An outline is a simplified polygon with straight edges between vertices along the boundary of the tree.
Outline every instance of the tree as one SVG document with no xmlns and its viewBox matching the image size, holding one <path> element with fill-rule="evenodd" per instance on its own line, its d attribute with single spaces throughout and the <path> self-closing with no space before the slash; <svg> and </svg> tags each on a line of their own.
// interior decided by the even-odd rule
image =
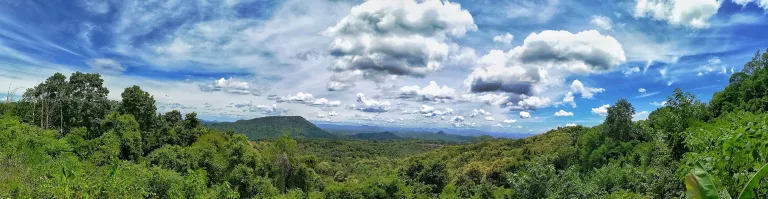
<svg viewBox="0 0 768 199">
<path fill-rule="evenodd" d="M 168 112 L 164 115 L 163 116 L 164 120 L 170 124 L 176 124 L 182 121 L 182 117 L 181 112 L 180 112 L 177 110 L 173 110 L 169 112 Z"/>
<path fill-rule="evenodd" d="M 631 118 L 635 115 L 635 109 L 626 99 L 622 98 L 617 101 L 614 106 L 608 108 L 608 113 L 604 123 L 605 125 L 606 135 L 620 141 L 627 141 L 639 138 L 638 137 Z"/>
<path fill-rule="evenodd" d="M 120 141 L 120 150 L 119 155 L 121 159 L 130 160 L 137 160 L 143 154 L 142 147 L 143 144 L 141 135 L 139 131 L 139 125 L 132 115 L 120 115 L 116 113 L 112 113 L 106 117 L 102 125 L 102 129 L 105 129 L 109 133 L 116 135 Z"/>
<path fill-rule="evenodd" d="M 99 74 L 87 74 L 76 72 L 71 75 L 68 83 L 67 92 L 69 95 L 66 99 L 66 110 L 64 117 L 66 118 L 68 127 L 85 127 L 90 130 L 95 130 L 99 126 L 100 120 L 106 116 L 111 108 L 108 98 L 109 90 L 103 86 L 103 80 Z"/>
<path fill-rule="evenodd" d="M 122 98 L 122 102 L 120 105 L 119 112 L 122 114 L 129 114 L 133 116 L 139 124 L 141 131 L 149 131 L 152 127 L 154 123 L 156 116 L 156 110 L 154 97 L 147 92 L 143 91 L 139 86 L 134 85 L 134 86 L 125 89 L 123 93 L 121 94 Z"/>
</svg>

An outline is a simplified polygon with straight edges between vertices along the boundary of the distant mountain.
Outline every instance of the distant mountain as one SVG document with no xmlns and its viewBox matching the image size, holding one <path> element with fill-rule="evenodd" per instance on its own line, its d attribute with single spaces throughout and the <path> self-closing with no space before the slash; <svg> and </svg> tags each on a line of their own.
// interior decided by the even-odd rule
<svg viewBox="0 0 768 199">
<path fill-rule="evenodd" d="M 349 136 L 349 138 L 353 139 L 370 140 L 401 140 L 406 138 L 404 138 L 399 136 L 394 133 L 387 131 L 383 132 L 375 133 L 360 133 Z"/>
<path fill-rule="evenodd" d="M 229 122 L 207 123 L 205 125 L 212 129 L 223 131 L 231 130 L 240 133 L 244 134 L 251 140 L 258 140 L 278 138 L 286 131 L 292 138 L 315 138 L 334 139 L 338 137 L 327 132 L 300 116 L 270 116 L 246 120 L 239 120 L 235 122 Z"/>
<path fill-rule="evenodd" d="M 452 134 L 445 133 L 444 131 L 438 131 L 437 133 L 427 132 L 405 132 L 397 133 L 397 135 L 401 137 L 417 139 L 426 140 L 438 140 L 442 141 L 463 142 L 472 141 L 477 137 L 473 136 L 467 136 Z"/>
<path fill-rule="evenodd" d="M 451 135 L 456 135 L 472 137 L 487 135 L 498 138 L 504 138 L 519 139 L 533 136 L 535 134 L 525 133 L 493 132 L 478 130 L 479 129 L 457 128 L 431 128 L 409 127 L 391 127 L 381 126 L 359 125 L 348 125 L 336 123 L 330 123 L 315 121 L 314 123 L 319 127 L 327 131 L 339 134 L 351 135 L 361 133 L 374 133 L 387 131 L 394 132 L 402 137 L 408 137 L 431 136 L 437 132 L 442 131 L 446 134 Z M 424 135 L 418 135 L 410 136 L 401 134 L 426 134 Z"/>
</svg>

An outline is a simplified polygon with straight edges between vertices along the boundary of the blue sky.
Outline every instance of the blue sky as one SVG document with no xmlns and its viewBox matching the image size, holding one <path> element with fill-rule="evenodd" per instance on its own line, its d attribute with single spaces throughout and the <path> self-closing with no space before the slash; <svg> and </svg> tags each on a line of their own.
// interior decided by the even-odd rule
<svg viewBox="0 0 768 199">
<path fill-rule="evenodd" d="M 312 120 L 355 125 L 359 124 L 414 127 L 473 128 L 489 131 L 517 133 L 540 133 L 552 128 L 572 124 L 590 126 L 603 122 L 605 107 L 625 97 L 638 109 L 636 119 L 645 119 L 677 87 L 706 100 L 725 86 L 731 73 L 740 69 L 757 50 L 768 48 L 768 2 L 759 0 L 671 0 L 583 1 L 542 0 L 534 1 L 324 1 L 270 0 L 110 1 L 74 0 L 70 1 L 0 1 L 0 84 L 23 91 L 56 72 L 67 74 L 77 71 L 102 73 L 112 99 L 118 99 L 123 88 L 137 84 L 155 96 L 161 112 L 179 108 L 185 112 L 198 112 L 204 119 L 229 120 L 276 115 L 300 115 Z"/>
</svg>

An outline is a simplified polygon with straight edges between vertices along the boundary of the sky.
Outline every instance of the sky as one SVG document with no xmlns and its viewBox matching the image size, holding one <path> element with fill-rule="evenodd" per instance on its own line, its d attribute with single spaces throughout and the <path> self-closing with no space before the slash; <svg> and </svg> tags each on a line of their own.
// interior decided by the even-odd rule
<svg viewBox="0 0 768 199">
<path fill-rule="evenodd" d="M 131 0 L 109 1 L 83 0 L 30 0 L 26 1 L 0 1 L 0 87 L 6 87 L 16 97 L 58 71 L 66 75 L 77 71 L 102 74 L 111 99 L 119 100 L 124 88 L 137 85 L 155 97 L 160 113 L 174 109 L 196 113 L 205 120 L 228 121 L 275 115 L 300 115 L 312 121 L 354 125 L 448 128 L 472 128 L 486 131 L 516 133 L 540 133 L 559 126 L 581 125 L 592 126 L 602 122 L 609 106 L 621 98 L 629 100 L 636 109 L 635 120 L 646 119 L 649 113 L 660 107 L 676 87 L 707 101 L 727 84 L 730 75 L 741 68 L 759 50 L 768 48 L 768 0 L 623 0 L 619 1 L 509 0 L 429 1 L 395 0 L 348 1 L 338 0 Z"/>
</svg>

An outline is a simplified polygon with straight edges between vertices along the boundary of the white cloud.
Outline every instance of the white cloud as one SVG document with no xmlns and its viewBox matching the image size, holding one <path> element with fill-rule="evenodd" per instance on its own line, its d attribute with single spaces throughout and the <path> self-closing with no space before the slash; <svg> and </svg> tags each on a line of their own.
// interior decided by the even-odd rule
<svg viewBox="0 0 768 199">
<path fill-rule="evenodd" d="M 520 111 L 519 114 L 520 118 L 527 119 L 527 118 L 531 118 L 531 116 L 529 112 L 524 111 Z"/>
<path fill-rule="evenodd" d="M 602 116 L 606 116 L 608 112 L 608 108 L 611 106 L 607 104 L 605 104 L 597 108 L 592 108 L 591 111 L 593 113 Z"/>
<path fill-rule="evenodd" d="M 534 110 L 547 107 L 551 105 L 551 100 L 547 97 L 540 97 L 534 96 L 526 97 L 528 96 L 524 96 L 522 97 L 525 98 L 520 101 L 515 105 L 511 102 L 508 103 L 511 109 L 516 110 Z"/>
<path fill-rule="evenodd" d="M 268 115 L 280 115 L 287 112 L 287 110 L 285 109 L 280 108 L 275 104 L 271 105 L 273 106 L 261 105 L 257 105 L 255 108 L 263 113 L 263 114 Z"/>
<path fill-rule="evenodd" d="M 495 125 L 491 125 L 494 127 L 505 127 L 501 124 L 493 124 Z"/>
<path fill-rule="evenodd" d="M 633 67 L 623 72 L 624 74 L 628 76 L 634 73 L 636 73 L 640 72 L 640 68 L 638 67 Z"/>
<path fill-rule="evenodd" d="M 409 86 L 405 86 L 400 88 L 400 97 L 405 98 L 419 98 L 420 100 L 431 101 L 436 101 L 441 102 L 447 100 L 453 99 L 455 95 L 455 90 L 449 87 L 445 86 L 439 87 L 435 81 L 430 81 L 428 85 L 421 89 L 418 85 Z"/>
<path fill-rule="evenodd" d="M 718 57 L 711 57 L 710 59 L 709 57 L 707 64 L 702 65 L 697 68 L 696 71 L 698 71 L 698 76 L 701 76 L 706 75 L 713 72 L 717 72 L 717 74 L 724 75 L 728 74 L 727 68 L 726 67 Z"/>
<path fill-rule="evenodd" d="M 753 3 L 757 6 L 767 11 L 768 11 L 768 0 L 733 0 L 733 2 L 737 4 L 742 6 L 746 6 L 748 4 Z"/>
<path fill-rule="evenodd" d="M 499 91 L 519 95 L 534 96 L 552 87 L 563 84 L 564 79 L 573 74 L 590 74 L 613 70 L 626 60 L 621 45 L 612 36 L 605 36 L 594 30 L 585 31 L 574 34 L 566 31 L 552 31 L 548 30 L 540 33 L 533 33 L 525 39 L 522 46 L 518 46 L 506 52 L 498 50 L 493 50 L 479 60 L 477 67 L 467 78 L 464 82 L 471 92 L 482 92 Z"/>
<path fill-rule="evenodd" d="M 606 90 L 602 88 L 598 88 L 586 87 L 581 81 L 577 80 L 574 80 L 570 86 L 571 90 L 575 93 L 580 93 L 582 98 L 588 99 L 592 99 L 593 97 L 596 93 L 600 93 L 605 91 Z"/>
<path fill-rule="evenodd" d="M 491 117 L 492 116 L 488 116 L 484 118 L 486 121 L 495 121 L 495 118 Z"/>
<path fill-rule="evenodd" d="M 461 98 L 462 101 L 464 101 L 480 103 L 491 105 L 501 105 L 506 103 L 509 102 L 509 97 L 507 94 L 503 93 L 492 93 L 480 94 L 470 93 L 468 94 L 463 94 Z"/>
<path fill-rule="evenodd" d="M 649 104 L 656 106 L 661 106 L 659 107 L 664 106 L 668 105 L 667 104 L 667 101 L 663 101 L 659 102 L 652 102 Z"/>
<path fill-rule="evenodd" d="M 573 123 L 566 123 L 567 124 L 564 126 L 569 127 L 577 126 L 577 124 Z"/>
<path fill-rule="evenodd" d="M 513 124 L 517 122 L 517 120 L 506 119 L 504 120 L 503 121 L 503 122 L 509 124 Z"/>
<path fill-rule="evenodd" d="M 465 118 L 462 116 L 454 116 L 451 120 L 454 122 L 463 122 Z"/>
<path fill-rule="evenodd" d="M 478 30 L 471 15 L 458 4 L 440 1 L 431 1 L 417 2 L 413 0 L 405 0 L 394 3 L 384 0 L 371 0 L 363 3 L 351 9 L 348 15 L 339 21 L 336 25 L 325 30 L 324 34 L 334 39 L 330 51 L 335 60 L 329 67 L 330 71 L 338 73 L 334 76 L 345 76 L 349 72 L 361 72 L 363 78 L 380 81 L 390 75 L 403 76 L 423 77 L 427 74 L 440 69 L 449 56 L 451 45 L 448 38 L 455 37 L 462 37 L 469 31 Z M 350 85 L 333 77 L 328 89 L 337 89 L 341 85 Z M 357 80 L 353 77 L 350 81 Z"/>
<path fill-rule="evenodd" d="M 554 114 L 555 116 L 562 117 L 574 116 L 574 113 L 572 112 L 567 112 L 563 110 L 560 110 Z"/>
<path fill-rule="evenodd" d="M 647 92 L 645 91 L 647 90 L 643 88 L 639 88 L 638 91 L 638 92 L 643 93 Z"/>
<path fill-rule="evenodd" d="M 330 117 L 333 116 L 339 116 L 339 113 L 335 112 L 336 111 L 332 111 L 328 113 L 329 118 Z"/>
<path fill-rule="evenodd" d="M 593 15 L 590 22 L 593 25 L 601 29 L 610 31 L 611 29 L 612 31 L 612 22 L 610 18 L 603 16 Z"/>
<path fill-rule="evenodd" d="M 573 107 L 571 108 L 575 108 L 577 107 L 577 103 L 576 105 L 574 97 L 573 94 L 573 92 L 568 92 L 565 96 L 562 101 L 564 103 L 570 104 Z"/>
<path fill-rule="evenodd" d="M 640 111 L 633 115 L 633 119 L 634 121 L 647 119 L 648 115 L 649 117 L 649 112 L 647 111 Z"/>
<path fill-rule="evenodd" d="M 248 94 L 259 95 L 260 93 L 259 89 L 251 87 L 248 82 L 243 81 L 230 77 L 229 79 L 221 78 L 211 83 L 199 85 L 200 90 L 206 92 L 220 91 L 228 93 L 237 94 Z"/>
<path fill-rule="evenodd" d="M 276 101 L 281 102 L 288 102 L 305 103 L 309 104 L 313 103 L 315 99 L 313 95 L 309 93 L 299 92 L 295 95 L 290 95 L 282 97 L 281 97 Z"/>
<path fill-rule="evenodd" d="M 358 92 L 357 97 L 357 102 L 362 105 L 359 107 L 356 106 L 357 109 L 364 112 L 385 112 L 389 111 L 391 107 L 391 103 L 388 101 L 378 101 L 371 99 L 369 99 L 365 98 L 364 94 Z"/>
<path fill-rule="evenodd" d="M 493 36 L 493 41 L 496 42 L 507 44 L 511 44 L 511 43 L 513 39 L 515 37 L 508 32 L 507 32 L 504 34 L 495 36 L 494 38 Z"/>
<path fill-rule="evenodd" d="M 483 115 L 486 116 L 491 115 L 491 113 L 486 111 L 483 109 L 473 109 L 473 110 L 470 116 L 468 117 L 483 116 Z"/>
<path fill-rule="evenodd" d="M 693 28 L 707 28 L 710 26 L 709 19 L 716 14 L 721 5 L 722 1 L 720 0 L 637 0 L 633 16 L 641 18 L 648 17 L 657 20 L 665 21 L 673 25 L 680 25 Z"/>
<path fill-rule="evenodd" d="M 331 101 L 325 98 L 318 98 L 320 99 L 315 99 L 312 103 L 312 105 L 319 106 L 333 107 L 337 107 L 341 105 L 341 102 L 339 101 Z"/>
<path fill-rule="evenodd" d="M 112 59 L 102 58 L 97 58 L 93 59 L 90 59 L 85 61 L 88 66 L 95 72 L 102 73 L 120 73 L 125 72 L 126 68 L 116 61 Z"/>
</svg>

